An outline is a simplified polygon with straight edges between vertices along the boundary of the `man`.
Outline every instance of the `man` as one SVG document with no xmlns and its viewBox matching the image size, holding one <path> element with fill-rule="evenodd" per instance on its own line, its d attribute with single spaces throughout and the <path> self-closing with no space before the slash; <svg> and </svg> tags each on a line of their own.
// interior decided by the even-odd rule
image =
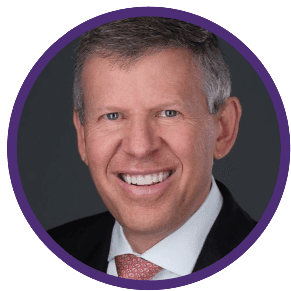
<svg viewBox="0 0 291 291">
<path fill-rule="evenodd" d="M 237 247 L 252 230 L 256 224 L 235 202 L 226 187 L 212 178 L 213 159 L 221 159 L 229 153 L 236 139 L 241 112 L 241 107 L 237 98 L 229 96 L 231 88 L 229 72 L 219 48 L 216 36 L 200 27 L 177 20 L 153 17 L 142 17 L 116 21 L 93 29 L 84 35 L 79 45 L 74 85 L 74 124 L 76 129 L 80 156 L 89 169 L 97 189 L 109 212 L 78 220 L 53 229 L 48 232 L 68 253 L 91 267 L 114 276 L 139 280 L 162 280 L 186 275 L 204 268 L 214 263 Z"/>
</svg>

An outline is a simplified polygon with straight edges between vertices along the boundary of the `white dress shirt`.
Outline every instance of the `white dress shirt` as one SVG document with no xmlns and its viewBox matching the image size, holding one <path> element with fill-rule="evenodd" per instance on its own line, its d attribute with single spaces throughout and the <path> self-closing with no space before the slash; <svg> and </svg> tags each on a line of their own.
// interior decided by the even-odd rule
<svg viewBox="0 0 291 291">
<path fill-rule="evenodd" d="M 204 202 L 200 207 L 182 226 L 165 238 L 144 253 L 142 254 L 138 254 L 133 251 L 124 234 L 121 225 L 116 221 L 113 229 L 108 261 L 107 274 L 118 276 L 115 263 L 115 256 L 125 254 L 133 254 L 151 262 L 163 268 L 152 280 L 161 280 L 174 278 L 187 275 L 192 272 L 207 236 L 220 211 L 222 204 L 222 197 L 220 192 L 213 177 L 212 178 L 212 185 L 209 194 Z"/>
</svg>

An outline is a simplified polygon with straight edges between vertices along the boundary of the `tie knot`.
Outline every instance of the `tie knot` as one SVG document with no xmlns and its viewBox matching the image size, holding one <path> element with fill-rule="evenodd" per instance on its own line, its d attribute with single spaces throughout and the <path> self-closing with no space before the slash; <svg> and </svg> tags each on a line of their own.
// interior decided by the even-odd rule
<svg viewBox="0 0 291 291">
<path fill-rule="evenodd" d="M 123 278 L 137 280 L 149 280 L 153 278 L 160 272 L 162 268 L 146 260 L 136 256 L 132 254 L 126 254 L 124 255 L 116 256 L 115 259 L 118 276 Z"/>
</svg>

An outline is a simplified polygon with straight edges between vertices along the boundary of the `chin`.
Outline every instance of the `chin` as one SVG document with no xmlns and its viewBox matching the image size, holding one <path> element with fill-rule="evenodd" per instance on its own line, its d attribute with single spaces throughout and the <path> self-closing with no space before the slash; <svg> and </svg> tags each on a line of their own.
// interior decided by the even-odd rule
<svg viewBox="0 0 291 291">
<path fill-rule="evenodd" d="M 167 216 L 163 215 L 162 215 L 156 211 L 155 210 L 153 214 L 151 210 L 147 213 L 143 213 L 141 216 L 141 212 L 136 211 L 138 212 L 134 215 L 131 215 L 126 217 L 122 216 L 121 223 L 124 229 L 126 229 L 128 233 L 130 232 L 135 233 L 139 233 L 140 235 L 145 234 L 158 234 L 166 232 L 169 232 L 169 229 L 173 227 L 173 222 L 171 222 Z"/>
</svg>

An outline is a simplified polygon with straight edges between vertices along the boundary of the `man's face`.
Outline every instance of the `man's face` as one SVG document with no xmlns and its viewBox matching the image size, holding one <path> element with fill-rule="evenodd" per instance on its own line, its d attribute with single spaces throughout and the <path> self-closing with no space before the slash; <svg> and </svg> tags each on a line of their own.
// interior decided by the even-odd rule
<svg viewBox="0 0 291 291">
<path fill-rule="evenodd" d="M 97 189 L 108 209 L 124 228 L 125 233 L 156 234 L 168 234 L 185 222 L 202 204 L 210 189 L 213 153 L 215 148 L 218 126 L 217 117 L 208 112 L 206 97 L 198 81 L 199 71 L 191 62 L 189 52 L 177 49 L 165 51 L 143 58 L 130 67 L 123 67 L 106 59 L 91 57 L 85 64 L 83 75 L 83 87 L 85 99 L 85 123 L 83 128 L 75 119 L 78 135 L 79 149 L 82 159 L 88 166 Z"/>
</svg>

